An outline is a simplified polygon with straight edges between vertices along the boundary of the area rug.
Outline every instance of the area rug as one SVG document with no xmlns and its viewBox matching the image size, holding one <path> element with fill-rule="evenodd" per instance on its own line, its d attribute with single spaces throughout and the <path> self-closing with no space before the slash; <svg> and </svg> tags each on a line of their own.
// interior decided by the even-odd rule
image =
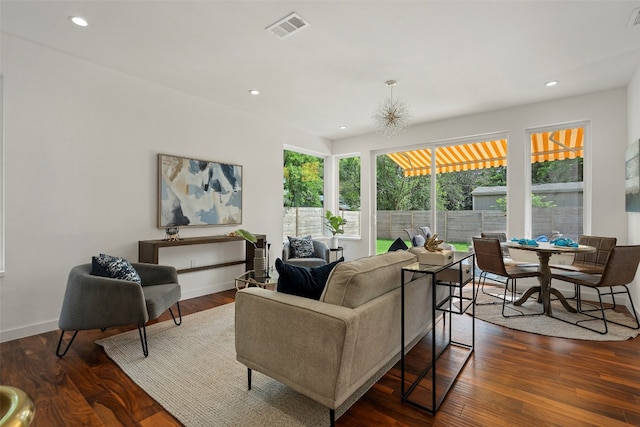
<svg viewBox="0 0 640 427">
<path fill-rule="evenodd" d="M 185 426 L 329 426 L 329 410 L 317 403 L 280 383 L 254 371 L 251 390 L 247 390 L 247 368 L 235 360 L 234 321 L 235 302 L 186 316 L 181 326 L 175 326 L 172 320 L 159 323 L 147 327 L 149 351 L 147 359 L 142 354 L 138 333 L 134 330 L 97 341 L 109 356 L 130 378 Z M 335 411 L 337 417 L 348 409 L 348 404 Z"/>
<path fill-rule="evenodd" d="M 494 324 L 522 331 L 549 336 L 574 339 L 598 341 L 620 341 L 636 337 L 640 331 L 631 329 L 608 323 L 608 333 L 603 335 L 562 321 L 555 318 L 544 315 L 517 317 L 510 317 L 506 318 L 502 316 L 502 304 L 498 299 L 478 292 L 478 304 L 476 308 L 476 318 Z M 543 306 L 537 302 L 537 294 L 518 307 L 508 304 L 505 309 L 505 314 L 510 315 L 540 313 Z M 573 323 L 578 319 L 588 319 L 583 315 L 569 312 L 556 300 L 552 300 L 552 311 L 554 316 Z M 635 322 L 630 314 L 611 310 L 606 310 L 607 319 L 631 325 Z M 495 295 L 503 296 L 503 288 L 484 287 L 486 291 Z M 601 321 L 590 321 L 588 326 L 591 327 L 604 329 Z M 499 304 L 482 305 L 482 303 L 499 301 Z M 575 306 L 575 300 L 570 304 Z"/>
</svg>

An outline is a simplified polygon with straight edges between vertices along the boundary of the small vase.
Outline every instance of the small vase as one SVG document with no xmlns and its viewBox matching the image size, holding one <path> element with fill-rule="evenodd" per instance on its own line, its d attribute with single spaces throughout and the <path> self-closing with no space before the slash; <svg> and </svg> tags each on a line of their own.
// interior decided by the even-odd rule
<svg viewBox="0 0 640 427">
<path fill-rule="evenodd" d="M 265 278 L 265 263 L 264 248 L 256 248 L 254 257 L 253 261 L 254 265 L 254 270 L 256 278 Z"/>
<path fill-rule="evenodd" d="M 330 249 L 337 249 L 339 246 L 338 237 L 336 236 L 332 236 L 330 242 Z"/>
</svg>

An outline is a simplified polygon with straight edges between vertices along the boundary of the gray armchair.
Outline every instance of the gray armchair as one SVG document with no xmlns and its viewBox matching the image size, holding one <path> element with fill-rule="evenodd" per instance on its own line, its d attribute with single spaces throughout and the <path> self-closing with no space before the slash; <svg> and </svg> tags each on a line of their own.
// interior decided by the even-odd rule
<svg viewBox="0 0 640 427">
<path fill-rule="evenodd" d="M 323 242 L 316 240 L 312 240 L 314 251 L 310 257 L 298 258 L 292 257 L 292 253 L 290 243 L 286 242 L 283 247 L 282 254 L 282 258 L 283 262 L 294 265 L 308 267 L 316 267 L 328 264 L 330 257 L 329 255 L 330 251 L 328 246 Z"/>
<path fill-rule="evenodd" d="M 66 354 L 79 330 L 102 329 L 136 324 L 138 328 L 144 356 L 148 357 L 148 349 L 146 333 L 146 323 L 157 318 L 168 309 L 176 325 L 180 325 L 182 321 L 179 303 L 181 296 L 181 289 L 177 279 L 177 273 L 175 267 L 140 263 L 131 263 L 142 280 L 141 284 L 130 281 L 90 275 L 92 264 L 84 264 L 72 268 L 69 275 L 59 321 L 61 333 L 56 352 L 57 356 L 62 357 Z M 62 342 L 66 331 L 75 331 L 65 348 L 61 353 Z M 178 320 L 170 308 L 174 303 L 177 307 Z"/>
</svg>

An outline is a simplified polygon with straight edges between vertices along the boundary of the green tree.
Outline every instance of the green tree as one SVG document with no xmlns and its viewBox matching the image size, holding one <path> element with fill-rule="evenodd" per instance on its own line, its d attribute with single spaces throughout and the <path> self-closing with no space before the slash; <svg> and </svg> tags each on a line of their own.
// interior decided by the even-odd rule
<svg viewBox="0 0 640 427">
<path fill-rule="evenodd" d="M 535 184 L 554 183 L 575 182 L 579 182 L 583 181 L 583 158 L 581 158 L 558 160 L 553 161 L 537 162 L 532 164 L 532 183 Z"/>
<path fill-rule="evenodd" d="M 552 208 L 557 206 L 554 201 L 547 201 L 543 200 L 548 196 L 542 196 L 534 194 L 531 194 L 531 199 L 532 207 L 547 208 Z M 496 207 L 505 212 L 507 208 L 507 197 L 501 197 L 496 200 Z"/>
<path fill-rule="evenodd" d="M 377 208 L 380 210 L 405 210 L 408 205 L 408 198 L 407 188 L 409 185 L 409 178 L 403 176 L 402 169 L 386 155 L 379 155 L 376 160 L 377 168 Z"/>
<path fill-rule="evenodd" d="M 284 207 L 323 207 L 323 192 L 324 184 L 323 180 L 324 166 L 324 160 L 321 158 L 288 150 L 284 150 L 284 168 L 283 173 L 284 195 Z"/>
</svg>

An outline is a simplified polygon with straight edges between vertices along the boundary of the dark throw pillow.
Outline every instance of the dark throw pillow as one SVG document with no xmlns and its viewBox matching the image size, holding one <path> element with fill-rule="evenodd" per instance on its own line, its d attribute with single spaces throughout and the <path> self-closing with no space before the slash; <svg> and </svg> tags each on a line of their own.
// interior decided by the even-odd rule
<svg viewBox="0 0 640 427">
<path fill-rule="evenodd" d="M 92 258 L 92 265 L 95 258 L 96 264 L 100 266 L 102 270 L 96 268 L 97 275 L 101 276 L 104 271 L 108 272 L 108 277 L 116 279 L 131 281 L 136 283 L 141 284 L 141 278 L 133 266 L 125 259 L 104 254 L 101 254 L 97 257 Z M 94 274 L 93 266 L 91 274 Z"/>
<path fill-rule="evenodd" d="M 279 258 L 274 262 L 279 275 L 277 287 L 278 292 L 319 300 L 328 279 L 330 273 L 335 266 L 340 262 L 344 261 L 343 257 L 338 260 L 329 264 L 323 266 L 310 268 L 288 264 L 284 262 Z"/>
<path fill-rule="evenodd" d="M 409 248 L 408 247 L 402 238 L 397 238 L 388 249 L 388 252 L 391 252 L 401 250 L 406 250 Z"/>
<path fill-rule="evenodd" d="M 293 237 L 288 237 L 291 249 L 291 257 L 298 258 L 306 258 L 311 257 L 314 253 L 314 248 L 312 239 L 310 235 L 301 238 Z"/>
<path fill-rule="evenodd" d="M 92 266 L 90 274 L 96 276 L 107 277 L 111 277 L 111 276 L 107 269 L 102 266 L 98 261 L 98 257 L 93 256 L 95 257 L 92 257 Z"/>
</svg>

